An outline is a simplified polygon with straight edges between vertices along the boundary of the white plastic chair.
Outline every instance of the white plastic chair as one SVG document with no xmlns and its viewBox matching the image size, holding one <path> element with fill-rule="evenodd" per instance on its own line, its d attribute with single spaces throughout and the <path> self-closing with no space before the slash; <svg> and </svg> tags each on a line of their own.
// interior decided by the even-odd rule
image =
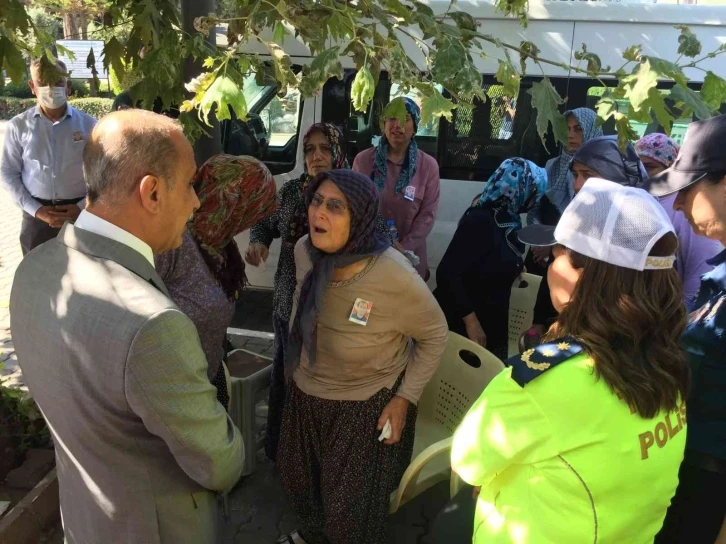
<svg viewBox="0 0 726 544">
<path fill-rule="evenodd" d="M 518 344 L 520 336 L 532 326 L 532 322 L 537 295 L 542 278 L 541 276 L 527 273 L 522 275 L 522 279 L 527 283 L 527 287 L 519 287 L 520 282 L 519 277 L 515 282 L 512 288 L 510 299 L 508 334 L 508 354 L 510 357 L 519 353 L 519 348 Z"/>
<path fill-rule="evenodd" d="M 503 363 L 491 353 L 477 344 L 457 334 L 450 332 L 446 348 L 437 371 L 426 386 L 419 401 L 413 459 L 403 476 L 398 488 L 391 496 L 390 513 L 395 513 L 399 507 L 435 484 L 448 478 L 451 472 L 449 451 L 453 434 L 465 415 L 487 385 L 504 367 Z M 466 352 L 465 357 L 480 361 L 480 366 L 476 368 L 467 363 L 461 356 Z"/>
</svg>

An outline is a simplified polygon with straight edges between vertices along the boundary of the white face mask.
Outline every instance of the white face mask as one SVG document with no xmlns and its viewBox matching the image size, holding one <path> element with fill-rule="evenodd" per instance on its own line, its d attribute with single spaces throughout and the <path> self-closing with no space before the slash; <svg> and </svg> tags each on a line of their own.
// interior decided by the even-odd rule
<svg viewBox="0 0 726 544">
<path fill-rule="evenodd" d="M 36 87 L 36 95 L 41 105 L 49 109 L 57 109 L 65 105 L 67 100 L 66 93 L 66 87 L 56 87 L 45 86 L 43 87 Z"/>
</svg>

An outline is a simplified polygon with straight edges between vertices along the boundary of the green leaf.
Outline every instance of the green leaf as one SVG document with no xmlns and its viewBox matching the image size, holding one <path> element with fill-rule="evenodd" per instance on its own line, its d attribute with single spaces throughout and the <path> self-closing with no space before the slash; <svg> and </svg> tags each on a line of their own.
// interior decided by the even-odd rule
<svg viewBox="0 0 726 544">
<path fill-rule="evenodd" d="M 466 60 L 466 51 L 460 41 L 447 36 L 444 36 L 433 41 L 436 48 L 433 62 L 432 71 L 435 81 L 450 81 L 464 67 Z"/>
<path fill-rule="evenodd" d="M 649 105 L 652 112 L 654 113 L 657 120 L 665 130 L 666 134 L 670 135 L 672 125 L 674 118 L 672 114 L 668 109 L 665 102 L 663 93 L 656 89 L 651 89 L 649 93 Z"/>
<path fill-rule="evenodd" d="M 686 87 L 688 79 L 678 65 L 674 63 L 657 57 L 648 56 L 642 58 L 648 61 L 651 67 L 658 75 L 664 79 L 671 79 L 680 84 Z"/>
<path fill-rule="evenodd" d="M 401 3 L 400 0 L 385 0 L 385 4 L 388 9 L 396 16 L 406 18 L 410 16 L 410 9 Z"/>
<path fill-rule="evenodd" d="M 681 32 L 678 39 L 679 44 L 678 53 L 690 58 L 694 58 L 700 54 L 702 49 L 702 45 L 698 39 L 686 25 L 675 25 L 674 28 L 679 29 Z"/>
<path fill-rule="evenodd" d="M 500 60 L 498 70 L 495 75 L 495 79 L 503 86 L 504 94 L 511 97 L 518 97 L 520 84 L 521 79 L 519 74 L 510 61 Z"/>
<path fill-rule="evenodd" d="M 211 56 L 204 59 L 203 63 L 203 67 L 208 69 L 213 67 L 215 63 L 215 59 Z"/>
<path fill-rule="evenodd" d="M 284 40 L 286 32 L 284 25 L 278 21 L 275 26 L 275 28 L 273 36 L 273 40 L 279 44 L 282 44 Z"/>
<path fill-rule="evenodd" d="M 264 42 L 270 52 L 273 62 L 275 77 L 279 85 L 281 92 L 286 92 L 288 86 L 297 86 L 297 77 L 292 69 L 292 61 L 288 54 L 275 42 Z"/>
<path fill-rule="evenodd" d="M 475 31 L 477 30 L 478 24 L 474 17 L 468 13 L 460 11 L 450 12 L 449 15 L 456 23 L 457 27 L 462 30 Z"/>
<path fill-rule="evenodd" d="M 417 12 L 419 12 L 429 17 L 434 17 L 434 13 L 432 9 L 427 5 L 418 0 L 411 0 L 411 2 L 415 8 Z"/>
<path fill-rule="evenodd" d="M 642 45 L 634 45 L 629 47 L 623 52 L 622 56 L 625 60 L 633 62 L 639 62 L 642 51 Z"/>
<path fill-rule="evenodd" d="M 647 100 L 650 89 L 656 87 L 658 82 L 658 73 L 651 68 L 650 59 L 646 58 L 634 69 L 633 74 L 623 79 L 623 83 L 625 88 L 625 96 L 630 102 L 635 111 L 639 111 Z"/>
<path fill-rule="evenodd" d="M 365 112 L 375 93 L 375 84 L 373 76 L 366 65 L 357 72 L 351 88 L 351 96 L 355 110 L 361 112 Z"/>
<path fill-rule="evenodd" d="M 610 95 L 603 95 L 598 101 L 596 105 L 596 110 L 598 114 L 598 120 L 599 126 L 603 124 L 611 117 L 615 116 L 618 111 L 618 102 Z"/>
<path fill-rule="evenodd" d="M 325 50 L 318 54 L 313 60 L 310 65 L 304 67 L 300 83 L 299 88 L 304 97 L 309 97 L 315 95 L 324 85 L 327 80 L 333 76 L 343 80 L 343 69 L 340 60 L 340 48 L 336 46 Z"/>
<path fill-rule="evenodd" d="M 4 69 L 11 78 L 14 84 L 19 84 L 26 73 L 26 65 L 21 53 L 15 45 L 6 37 L 0 37 L 0 68 Z"/>
<path fill-rule="evenodd" d="M 627 117 L 631 121 L 649 124 L 652 120 L 651 114 L 649 108 L 643 108 L 637 111 L 630 104 L 628 108 Z"/>
<path fill-rule="evenodd" d="M 475 96 L 485 101 L 485 94 L 482 87 L 482 75 L 473 63 L 469 61 L 465 63 L 464 67 L 457 74 L 453 81 L 453 85 L 456 89 L 457 97 L 466 101 L 471 101 Z"/>
<path fill-rule="evenodd" d="M 526 62 L 527 58 L 531 58 L 537 62 L 536 59 L 540 54 L 540 50 L 533 42 L 527 41 L 522 41 L 520 44 L 520 59 L 521 73 L 524 74 L 526 73 Z"/>
<path fill-rule="evenodd" d="M 456 106 L 452 101 L 446 98 L 433 86 L 433 94 L 423 97 L 421 105 L 421 125 L 426 126 L 435 117 L 444 117 L 451 122 L 452 116 L 452 111 Z"/>
<path fill-rule="evenodd" d="M 388 43 L 389 57 L 389 67 L 390 79 L 401 84 L 411 81 L 418 72 L 416 67 L 407 55 L 401 45 L 397 40 L 389 38 Z"/>
<path fill-rule="evenodd" d="M 103 65 L 107 72 L 110 72 L 109 68 L 112 67 L 119 81 L 123 81 L 126 73 L 126 68 L 123 59 L 126 53 L 126 47 L 115 37 L 113 37 L 105 43 L 103 50 Z"/>
<path fill-rule="evenodd" d="M 616 124 L 615 122 L 618 138 L 619 149 L 624 150 L 630 142 L 638 139 L 639 137 L 637 133 L 632 127 L 629 120 L 625 115 L 618 113 L 616 116 Z"/>
<path fill-rule="evenodd" d="M 594 76 L 600 73 L 603 69 L 600 57 L 596 54 L 588 51 L 585 43 L 583 43 L 580 51 L 576 51 L 574 54 L 575 59 L 579 61 L 585 61 L 587 66 L 586 70 L 589 75 Z M 604 70 L 609 71 L 611 67 L 607 66 Z"/>
<path fill-rule="evenodd" d="M 349 55 L 352 56 L 354 62 L 357 68 L 361 67 L 366 63 L 367 54 L 366 47 L 358 40 L 352 40 L 348 45 L 342 52 L 341 54 L 345 56 Z"/>
<path fill-rule="evenodd" d="M 563 115 L 559 112 L 558 107 L 563 104 L 563 100 L 548 78 L 546 78 L 541 81 L 534 83 L 528 91 L 532 98 L 532 105 L 537 111 L 536 123 L 537 131 L 544 145 L 546 146 L 545 138 L 549 127 L 551 125 L 556 142 L 566 143 L 568 138 L 568 130 L 567 123 Z"/>
<path fill-rule="evenodd" d="M 12 0 L 8 2 L 3 0 L 2 18 L 3 16 L 5 26 L 10 29 L 16 30 L 23 34 L 27 34 L 30 26 L 30 19 L 24 8 L 24 3 L 16 0 Z"/>
<path fill-rule="evenodd" d="M 719 110 L 721 106 L 726 100 L 726 80 L 708 70 L 701 89 L 700 96 L 707 105 L 715 110 Z"/>
<path fill-rule="evenodd" d="M 202 99 L 199 104 L 199 114 L 204 123 L 210 126 L 208 118 L 212 108 L 216 105 L 215 115 L 219 121 L 232 118 L 229 110 L 230 106 L 240 120 L 246 120 L 248 111 L 246 101 L 243 93 L 235 81 L 231 78 L 227 76 L 220 76 L 214 82 L 206 91 Z"/>
<path fill-rule="evenodd" d="M 100 85 L 100 81 L 98 77 L 98 73 L 96 68 L 96 64 L 95 55 L 92 47 L 91 46 L 87 59 L 86 67 L 91 70 L 94 85 L 95 89 L 99 89 Z"/>
<path fill-rule="evenodd" d="M 704 102 L 702 98 L 694 91 L 684 86 L 677 84 L 671 89 L 670 98 L 676 101 L 677 104 L 682 104 L 686 110 L 692 112 L 697 118 L 702 120 L 712 117 L 714 112 L 710 106 Z"/>
<path fill-rule="evenodd" d="M 47 55 L 43 55 L 40 59 L 39 73 L 41 81 L 49 85 L 54 86 L 61 78 L 69 76 L 67 74 L 62 72 L 58 67 L 56 62 L 49 59 Z"/>
<path fill-rule="evenodd" d="M 405 124 L 407 113 L 405 106 L 405 103 L 402 97 L 397 97 L 392 100 L 384 109 L 380 117 L 381 128 L 387 119 L 395 118 L 398 119 L 402 126 Z"/>
</svg>

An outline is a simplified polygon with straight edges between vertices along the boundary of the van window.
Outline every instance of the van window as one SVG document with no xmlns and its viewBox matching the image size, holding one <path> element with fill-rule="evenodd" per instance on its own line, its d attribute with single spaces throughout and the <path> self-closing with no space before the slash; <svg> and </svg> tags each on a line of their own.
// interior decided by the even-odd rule
<svg viewBox="0 0 726 544">
<path fill-rule="evenodd" d="M 269 135 L 269 147 L 276 148 L 282 148 L 292 140 L 298 133 L 299 114 L 300 110 L 301 98 L 300 92 L 296 89 L 291 89 L 284 98 L 280 98 L 276 95 L 264 108 L 261 113 L 262 120 Z"/>
<path fill-rule="evenodd" d="M 245 77 L 243 91 L 248 107 L 248 119 L 244 121 L 238 120 L 232 112 L 233 119 L 222 123 L 222 138 L 224 152 L 233 155 L 250 155 L 264 161 L 273 174 L 285 173 L 294 169 L 296 158 L 298 134 L 303 101 L 298 90 L 291 88 L 283 98 L 278 96 L 279 89 L 275 81 L 270 78 L 261 85 L 257 83 L 254 73 Z"/>
<path fill-rule="evenodd" d="M 486 100 L 475 100 L 472 106 L 460 104 L 452 111 L 452 121 L 441 120 L 438 150 L 438 159 L 442 178 L 477 181 L 486 181 L 504 159 L 519 156 L 543 165 L 546 154 L 536 130 L 536 120 L 528 91 L 536 78 L 527 78 L 522 81 L 518 95 L 509 100 L 509 105 L 504 99 L 503 88 L 491 76 L 484 76 L 482 88 L 487 96 Z"/>
<path fill-rule="evenodd" d="M 513 135 L 514 121 L 516 114 L 516 106 L 517 102 L 516 98 L 505 97 L 503 85 L 489 85 L 486 94 L 493 103 L 492 105 L 490 118 L 491 122 L 491 139 L 506 140 L 511 139 Z"/>
</svg>

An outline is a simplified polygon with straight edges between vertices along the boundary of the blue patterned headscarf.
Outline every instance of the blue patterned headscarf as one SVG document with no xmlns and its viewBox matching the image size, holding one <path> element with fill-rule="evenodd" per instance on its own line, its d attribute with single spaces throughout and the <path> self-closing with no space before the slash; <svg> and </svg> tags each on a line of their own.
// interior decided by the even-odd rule
<svg viewBox="0 0 726 544">
<path fill-rule="evenodd" d="M 510 248 L 523 259 L 523 254 L 510 239 L 509 235 L 522 227 L 520 214 L 527 212 L 538 202 L 547 189 L 547 175 L 546 170 L 523 158 L 512 158 L 504 161 L 488 180 L 483 192 L 474 207 L 490 206 L 495 211 L 494 216 L 497 226 L 505 230 L 505 237 Z"/>
<path fill-rule="evenodd" d="M 414 137 L 410 141 L 407 154 L 396 184 L 394 194 L 401 194 L 410 183 L 416 171 L 417 155 L 418 147 Z M 389 149 L 389 145 L 385 133 L 381 138 L 376 149 L 373 176 L 373 180 L 380 193 L 384 190 L 387 173 L 387 161 Z M 417 104 L 411 99 L 407 97 L 403 97 L 404 104 L 407 112 L 412 117 L 414 128 L 414 135 L 417 132 L 420 120 L 420 110 Z"/>
<path fill-rule="evenodd" d="M 572 188 L 571 175 L 569 167 L 575 152 L 569 152 L 564 145 L 560 154 L 552 165 L 550 172 L 549 189 L 557 190 L 561 191 L 565 194 L 572 196 Z M 564 114 L 565 118 L 572 116 L 576 118 L 583 131 L 583 144 L 594 138 L 603 136 L 602 128 L 597 125 L 597 112 L 588 108 L 583 107 L 566 111 Z M 560 208 L 560 213 L 564 210 Z"/>
</svg>

